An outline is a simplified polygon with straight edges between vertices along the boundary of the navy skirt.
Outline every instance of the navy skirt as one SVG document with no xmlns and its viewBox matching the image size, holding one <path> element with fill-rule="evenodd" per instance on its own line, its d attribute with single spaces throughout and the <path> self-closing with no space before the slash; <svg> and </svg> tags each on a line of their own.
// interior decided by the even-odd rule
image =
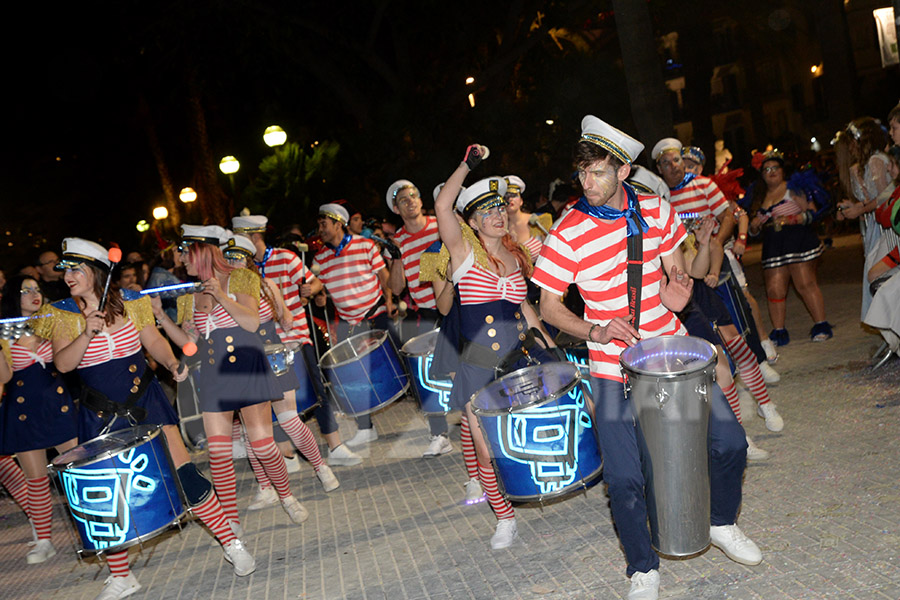
<svg viewBox="0 0 900 600">
<path fill-rule="evenodd" d="M 50 448 L 77 437 L 78 433 L 77 411 L 65 383 L 51 362 L 44 366 L 37 363 L 15 373 L 6 386 L 6 396 L 0 404 L 0 454 L 8 455 L 20 452 Z"/>
<path fill-rule="evenodd" d="M 809 261 L 818 258 L 824 251 L 824 246 L 820 241 L 812 227 L 805 225 L 784 225 L 778 230 L 773 226 L 766 223 L 762 233 L 762 265 L 764 269 L 785 266 L 789 264 Z"/>
</svg>

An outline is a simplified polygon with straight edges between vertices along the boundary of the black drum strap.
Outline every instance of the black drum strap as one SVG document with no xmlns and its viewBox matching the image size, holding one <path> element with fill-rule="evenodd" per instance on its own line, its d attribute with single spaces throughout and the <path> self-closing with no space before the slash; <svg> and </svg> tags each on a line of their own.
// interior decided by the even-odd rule
<svg viewBox="0 0 900 600">
<path fill-rule="evenodd" d="M 635 330 L 639 330 L 640 322 L 640 311 L 642 284 L 642 267 L 643 263 L 642 240 L 642 230 L 638 220 L 640 208 L 636 205 L 635 213 L 625 218 L 632 218 L 635 226 L 636 234 L 627 237 L 627 283 L 629 312 L 633 315 L 632 325 Z"/>
</svg>

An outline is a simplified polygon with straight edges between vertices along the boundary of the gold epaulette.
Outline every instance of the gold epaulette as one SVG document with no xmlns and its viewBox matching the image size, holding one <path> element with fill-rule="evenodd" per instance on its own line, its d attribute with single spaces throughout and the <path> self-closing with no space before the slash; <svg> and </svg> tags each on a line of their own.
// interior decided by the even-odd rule
<svg viewBox="0 0 900 600">
<path fill-rule="evenodd" d="M 177 309 L 176 324 L 180 325 L 186 321 L 193 319 L 194 295 L 192 294 L 185 294 L 176 298 Z"/>
<path fill-rule="evenodd" d="M 133 300 L 124 300 L 124 304 L 125 316 L 131 320 L 135 327 L 139 333 L 146 325 L 155 325 L 155 318 L 152 311 L 151 301 L 149 296 L 143 296 Z"/>
<path fill-rule="evenodd" d="M 51 304 L 46 304 L 35 314 L 37 318 L 30 320 L 30 325 L 37 336 L 50 340 L 61 338 L 70 343 L 85 330 L 85 321 L 83 315 L 79 312 L 73 312 L 57 308 Z"/>
<path fill-rule="evenodd" d="M 246 268 L 242 268 L 231 271 L 228 282 L 228 292 L 234 294 L 242 293 L 250 296 L 258 303 L 260 298 L 261 288 L 260 276 Z"/>
<path fill-rule="evenodd" d="M 430 282 L 447 279 L 447 269 L 449 261 L 449 253 L 444 245 L 440 252 L 426 252 L 421 255 L 419 269 L 419 279 L 422 281 L 428 281 Z"/>
<path fill-rule="evenodd" d="M 551 214 L 547 213 L 543 213 L 539 215 L 539 222 L 548 232 L 553 225 L 553 218 Z M 545 234 L 537 225 L 529 225 L 530 232 L 532 237 L 536 237 L 542 239 Z"/>
<path fill-rule="evenodd" d="M 473 251 L 475 263 L 486 270 L 491 271 L 492 269 L 487 253 L 474 230 L 466 224 L 462 223 L 461 226 L 463 237 L 469 244 Z"/>
</svg>

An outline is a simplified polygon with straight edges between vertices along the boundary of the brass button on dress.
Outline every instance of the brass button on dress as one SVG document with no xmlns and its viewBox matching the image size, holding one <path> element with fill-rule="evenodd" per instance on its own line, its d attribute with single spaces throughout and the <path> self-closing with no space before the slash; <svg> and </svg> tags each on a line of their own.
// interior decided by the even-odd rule
<svg viewBox="0 0 900 600">
<path fill-rule="evenodd" d="M 485 322 L 488 324 L 492 324 L 494 321 L 494 317 L 491 315 L 487 315 L 485 318 Z"/>
<path fill-rule="evenodd" d="M 494 342 L 491 346 L 492 350 L 497 351 L 499 351 L 500 347 L 500 344 L 496 342 Z"/>
<path fill-rule="evenodd" d="M 134 373 L 136 373 L 137 369 L 137 365 L 135 364 L 131 364 L 128 368 L 129 372 Z"/>
</svg>

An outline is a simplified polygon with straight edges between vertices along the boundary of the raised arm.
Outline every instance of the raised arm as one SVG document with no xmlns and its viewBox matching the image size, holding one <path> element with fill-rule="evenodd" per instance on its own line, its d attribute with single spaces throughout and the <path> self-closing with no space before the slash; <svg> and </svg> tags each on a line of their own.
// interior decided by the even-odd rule
<svg viewBox="0 0 900 600">
<path fill-rule="evenodd" d="M 461 226 L 454 213 L 454 204 L 468 173 L 482 161 L 482 157 L 487 153 L 485 146 L 475 145 L 470 145 L 467 149 L 464 159 L 447 180 L 435 201 L 435 211 L 441 240 L 447 247 L 453 264 L 458 265 L 464 260 L 469 250 L 468 245 L 463 238 Z"/>
</svg>

